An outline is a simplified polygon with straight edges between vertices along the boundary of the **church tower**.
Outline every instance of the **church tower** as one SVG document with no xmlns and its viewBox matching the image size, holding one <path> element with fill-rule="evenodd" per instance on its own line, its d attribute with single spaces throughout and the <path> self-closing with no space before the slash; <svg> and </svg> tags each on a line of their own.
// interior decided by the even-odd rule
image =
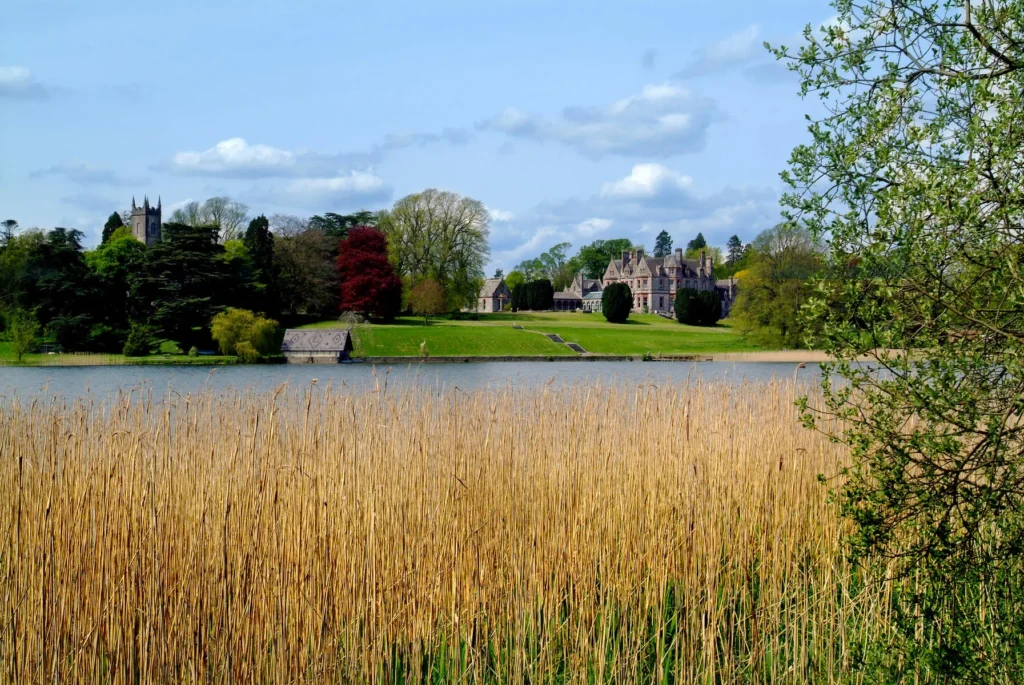
<svg viewBox="0 0 1024 685">
<path fill-rule="evenodd" d="M 155 208 L 151 208 L 147 196 L 142 207 L 137 207 L 133 196 L 132 200 L 131 225 L 132 234 L 135 238 L 149 247 L 162 241 L 162 212 L 161 201 L 158 196 L 158 203 Z"/>
</svg>

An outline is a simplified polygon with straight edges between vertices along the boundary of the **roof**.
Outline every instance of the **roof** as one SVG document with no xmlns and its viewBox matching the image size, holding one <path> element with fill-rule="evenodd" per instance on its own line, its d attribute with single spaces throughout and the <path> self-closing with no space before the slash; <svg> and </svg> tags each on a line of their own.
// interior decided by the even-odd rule
<svg viewBox="0 0 1024 685">
<path fill-rule="evenodd" d="M 563 300 L 580 300 L 582 299 L 580 295 L 571 291 L 562 291 L 554 293 L 554 299 Z"/>
<path fill-rule="evenodd" d="M 486 279 L 480 291 L 479 298 L 495 297 L 496 291 L 504 284 L 504 278 L 497 278 L 495 279 Z"/>
<path fill-rule="evenodd" d="M 603 297 L 603 293 L 598 291 L 599 292 L 593 292 L 589 293 L 582 298 L 585 300 L 601 300 Z"/>
<path fill-rule="evenodd" d="M 282 346 L 282 352 L 339 352 L 352 350 L 352 344 L 349 329 L 289 329 L 285 331 Z"/>
<path fill-rule="evenodd" d="M 725 288 L 734 286 L 739 282 L 734 279 L 720 279 L 716 281 L 716 287 Z"/>
</svg>

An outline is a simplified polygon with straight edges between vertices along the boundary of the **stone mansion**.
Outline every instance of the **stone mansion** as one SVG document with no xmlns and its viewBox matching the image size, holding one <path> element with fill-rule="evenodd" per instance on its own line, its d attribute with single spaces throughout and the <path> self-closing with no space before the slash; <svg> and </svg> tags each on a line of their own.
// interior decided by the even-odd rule
<svg viewBox="0 0 1024 685">
<path fill-rule="evenodd" d="M 647 311 L 672 315 L 676 290 L 683 288 L 691 288 L 703 291 L 716 291 L 712 259 L 702 251 L 699 259 L 684 259 L 681 248 L 664 257 L 646 257 L 642 248 L 632 251 L 623 251 L 621 259 L 611 259 L 603 278 L 604 285 L 622 281 L 629 286 L 634 298 L 633 312 Z"/>
<path fill-rule="evenodd" d="M 723 313 L 727 313 L 736 293 L 736 282 L 731 279 L 716 283 L 713 273 L 713 260 L 702 251 L 699 259 L 684 259 L 681 248 L 663 257 L 647 257 L 642 248 L 631 251 L 623 251 L 620 259 L 611 259 L 602 280 L 584 278 L 578 273 L 566 290 L 554 294 L 553 309 L 557 311 L 571 311 L 600 312 L 603 289 L 611 283 L 622 282 L 629 286 L 634 298 L 632 311 L 639 313 L 646 311 L 671 317 L 674 312 L 674 300 L 677 289 L 686 288 L 719 293 L 723 304 Z M 491 279 L 486 281 L 479 295 L 477 311 L 499 312 L 512 297 L 503 279 Z"/>
</svg>

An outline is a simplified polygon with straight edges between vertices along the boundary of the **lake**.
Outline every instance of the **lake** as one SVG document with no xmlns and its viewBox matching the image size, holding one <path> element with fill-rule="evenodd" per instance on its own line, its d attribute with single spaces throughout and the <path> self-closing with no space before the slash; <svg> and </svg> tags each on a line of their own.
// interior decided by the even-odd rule
<svg viewBox="0 0 1024 685">
<path fill-rule="evenodd" d="M 58 395 L 69 399 L 90 394 L 101 397 L 140 386 L 158 391 L 171 390 L 184 394 L 206 389 L 266 391 L 287 383 L 293 388 L 302 388 L 315 379 L 321 387 L 330 383 L 336 391 L 373 389 L 377 383 L 402 386 L 413 384 L 440 390 L 456 387 L 465 390 L 480 388 L 533 387 L 555 384 L 593 383 L 610 384 L 677 383 L 698 379 L 735 384 L 797 378 L 802 381 L 816 381 L 820 374 L 818 364 L 808 364 L 801 370 L 796 363 L 758 362 L 483 362 L 450 364 L 440 363 L 379 366 L 368 364 L 320 365 L 158 366 L 28 367 L 0 367 L 0 395 Z"/>
</svg>

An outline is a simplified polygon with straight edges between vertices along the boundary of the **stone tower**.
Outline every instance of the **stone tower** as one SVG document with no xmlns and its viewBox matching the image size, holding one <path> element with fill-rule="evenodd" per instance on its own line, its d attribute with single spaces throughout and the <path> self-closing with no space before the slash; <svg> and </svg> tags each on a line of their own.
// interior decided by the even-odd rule
<svg viewBox="0 0 1024 685">
<path fill-rule="evenodd" d="M 135 238 L 149 247 L 162 241 L 162 220 L 161 216 L 162 210 L 160 197 L 155 208 L 151 208 L 147 196 L 142 207 L 137 207 L 133 196 L 132 200 L 131 225 L 132 234 Z"/>
</svg>

